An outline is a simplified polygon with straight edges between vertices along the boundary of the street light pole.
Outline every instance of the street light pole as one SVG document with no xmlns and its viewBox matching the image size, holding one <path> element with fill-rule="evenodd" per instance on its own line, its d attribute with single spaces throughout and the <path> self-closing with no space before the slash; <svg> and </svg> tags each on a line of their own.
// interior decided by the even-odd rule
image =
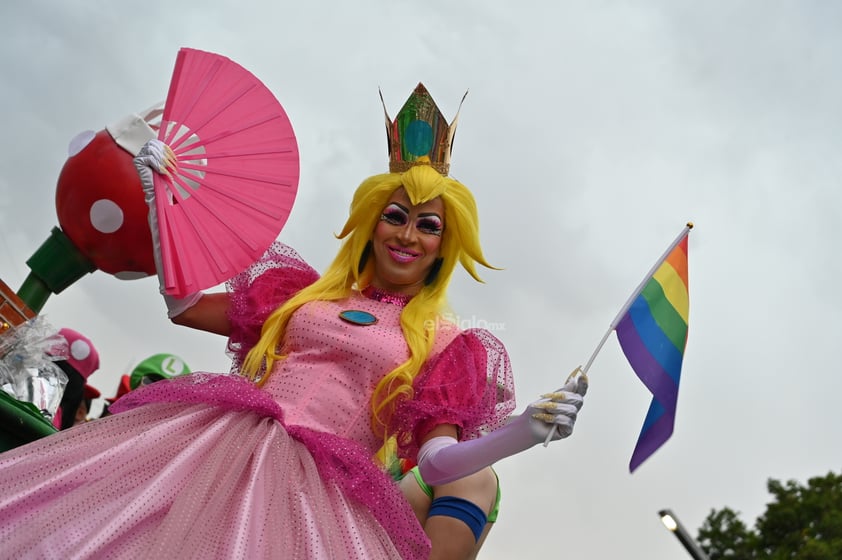
<svg viewBox="0 0 842 560">
<path fill-rule="evenodd" d="M 658 511 L 661 521 L 667 529 L 674 533 L 687 551 L 694 560 L 710 560 L 707 555 L 690 535 L 672 511 L 668 509 Z"/>
</svg>

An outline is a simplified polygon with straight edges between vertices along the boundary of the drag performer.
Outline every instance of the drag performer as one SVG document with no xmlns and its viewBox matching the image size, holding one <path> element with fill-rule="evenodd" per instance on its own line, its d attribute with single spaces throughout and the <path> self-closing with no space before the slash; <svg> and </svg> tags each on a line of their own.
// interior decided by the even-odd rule
<svg viewBox="0 0 842 560">
<path fill-rule="evenodd" d="M 146 557 L 427 559 L 430 542 L 395 484 L 371 458 L 390 436 L 396 439 L 400 456 L 415 460 L 426 483 L 438 487 L 482 471 L 495 462 L 546 440 L 570 435 L 587 386 L 584 377 L 571 378 L 563 388 L 533 404 L 512 422 L 505 422 L 514 406 L 511 370 L 504 346 L 491 333 L 477 329 L 461 330 L 444 319 L 446 289 L 457 261 L 477 280 L 476 263 L 488 267 L 479 245 L 476 207 L 469 189 L 446 175 L 453 132 L 420 84 L 390 127 L 390 172 L 365 179 L 354 194 L 349 218 L 338 236 L 344 240 L 334 261 L 321 277 L 291 249 L 278 243 L 258 262 L 228 283 L 228 294 L 200 294 L 169 302 L 173 321 L 229 335 L 236 355 L 234 375 L 198 373 L 160 381 L 131 392 L 111 407 L 115 414 L 0 455 L 0 472 L 5 490 L 0 498 L 0 541 L 8 556 Z M 154 140 L 139 154 L 140 162 L 166 173 L 167 147 Z M 469 518 L 482 509 L 462 498 L 438 504 Z M 265 307 L 274 301 L 284 302 L 276 310 Z"/>
</svg>

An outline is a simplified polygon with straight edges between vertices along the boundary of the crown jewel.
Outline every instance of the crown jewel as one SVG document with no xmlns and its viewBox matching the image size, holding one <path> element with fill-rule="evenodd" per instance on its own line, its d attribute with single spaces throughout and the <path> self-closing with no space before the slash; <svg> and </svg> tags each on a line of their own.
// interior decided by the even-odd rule
<svg viewBox="0 0 842 560">
<path fill-rule="evenodd" d="M 419 83 L 398 113 L 393 122 L 390 118 L 381 94 L 386 121 L 388 147 L 390 160 L 389 167 L 391 173 L 401 173 L 418 164 L 428 164 L 445 176 L 449 171 L 452 145 L 458 118 L 459 110 L 449 125 L 423 84 Z"/>
</svg>

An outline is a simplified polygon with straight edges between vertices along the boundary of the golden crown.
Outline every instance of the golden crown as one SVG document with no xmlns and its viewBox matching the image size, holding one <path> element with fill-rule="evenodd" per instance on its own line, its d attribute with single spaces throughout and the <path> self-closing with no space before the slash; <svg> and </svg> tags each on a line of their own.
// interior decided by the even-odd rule
<svg viewBox="0 0 842 560">
<path fill-rule="evenodd" d="M 390 160 L 388 169 L 393 173 L 401 173 L 418 164 L 428 164 L 443 175 L 448 175 L 449 171 L 452 145 L 457 123 L 459 110 L 450 125 L 446 120 L 423 84 L 419 83 L 398 113 L 393 122 L 390 118 L 381 94 L 386 121 L 388 148 Z M 466 92 L 461 101 L 467 96 Z"/>
</svg>

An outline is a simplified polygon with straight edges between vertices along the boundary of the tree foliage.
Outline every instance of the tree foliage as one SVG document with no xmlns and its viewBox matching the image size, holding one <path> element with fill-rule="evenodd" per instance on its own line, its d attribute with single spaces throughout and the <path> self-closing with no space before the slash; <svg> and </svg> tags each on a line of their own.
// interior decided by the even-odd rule
<svg viewBox="0 0 842 560">
<path fill-rule="evenodd" d="M 842 477 L 831 472 L 824 476 L 810 478 L 804 486 L 793 480 L 783 483 L 774 479 L 767 480 L 767 488 L 773 499 L 751 529 L 740 519 L 738 513 L 726 507 L 720 510 L 712 510 L 699 530 L 697 540 L 711 560 L 837 560 L 842 559 Z"/>
</svg>

